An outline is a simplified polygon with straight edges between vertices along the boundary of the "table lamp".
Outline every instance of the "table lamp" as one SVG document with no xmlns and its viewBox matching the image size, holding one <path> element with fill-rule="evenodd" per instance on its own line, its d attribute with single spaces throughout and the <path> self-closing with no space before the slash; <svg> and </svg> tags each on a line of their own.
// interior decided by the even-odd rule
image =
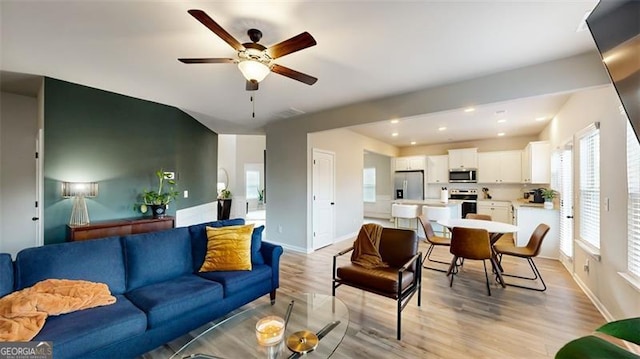
<svg viewBox="0 0 640 359">
<path fill-rule="evenodd" d="M 90 223 L 87 206 L 86 207 L 85 197 L 90 197 L 88 198 L 96 197 L 98 192 L 98 184 L 94 182 L 87 182 L 83 183 L 75 182 L 62 182 L 62 196 L 66 198 L 74 198 L 72 213 L 70 218 L 69 225 L 87 225 Z"/>
</svg>

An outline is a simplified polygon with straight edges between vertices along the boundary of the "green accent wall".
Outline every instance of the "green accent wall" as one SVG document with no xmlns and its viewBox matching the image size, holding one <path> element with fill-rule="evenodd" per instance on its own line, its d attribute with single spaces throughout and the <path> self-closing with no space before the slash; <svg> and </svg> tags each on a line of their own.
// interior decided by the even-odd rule
<svg viewBox="0 0 640 359">
<path fill-rule="evenodd" d="M 66 238 L 66 226 L 71 215 L 72 199 L 61 198 L 61 182 L 97 182 L 99 187 L 98 197 L 86 199 L 91 222 L 144 216 L 135 208 L 142 190 L 156 188 L 158 183 L 154 173 L 160 168 L 176 173 L 180 197 L 169 205 L 168 215 L 175 215 L 176 209 L 187 208 L 215 201 L 216 195 L 218 135 L 178 108 L 169 106 L 50 78 L 45 78 L 44 107 L 44 244 L 65 242 Z M 189 190 L 189 197 L 185 199 L 182 195 L 184 190 Z"/>
</svg>

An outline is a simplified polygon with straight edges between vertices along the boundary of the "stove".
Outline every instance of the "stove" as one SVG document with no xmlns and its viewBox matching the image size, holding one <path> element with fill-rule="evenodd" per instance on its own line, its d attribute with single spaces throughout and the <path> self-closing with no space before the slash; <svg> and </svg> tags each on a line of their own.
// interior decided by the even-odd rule
<svg viewBox="0 0 640 359">
<path fill-rule="evenodd" d="M 462 201 L 462 218 L 465 218 L 468 213 L 477 213 L 477 205 L 478 193 L 477 189 L 451 189 L 449 192 L 449 199 Z"/>
</svg>

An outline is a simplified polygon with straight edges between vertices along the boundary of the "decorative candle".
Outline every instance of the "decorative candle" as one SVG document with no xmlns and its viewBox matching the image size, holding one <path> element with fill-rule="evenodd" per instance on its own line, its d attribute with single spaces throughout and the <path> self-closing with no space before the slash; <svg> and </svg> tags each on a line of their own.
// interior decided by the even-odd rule
<svg viewBox="0 0 640 359">
<path fill-rule="evenodd" d="M 276 316 L 268 316 L 259 320 L 256 325 L 256 336 L 259 344 L 265 346 L 271 346 L 279 343 L 283 340 L 284 332 L 285 322 L 283 318 Z"/>
</svg>

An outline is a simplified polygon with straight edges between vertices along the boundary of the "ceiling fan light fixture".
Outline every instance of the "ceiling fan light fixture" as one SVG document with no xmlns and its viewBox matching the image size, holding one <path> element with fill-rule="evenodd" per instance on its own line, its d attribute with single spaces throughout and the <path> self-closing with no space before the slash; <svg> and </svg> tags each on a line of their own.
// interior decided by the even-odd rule
<svg viewBox="0 0 640 359">
<path fill-rule="evenodd" d="M 245 78 L 249 81 L 253 81 L 260 82 L 270 73 L 270 68 L 265 64 L 255 60 L 247 59 L 238 63 L 238 67 L 242 73 Z"/>
</svg>

